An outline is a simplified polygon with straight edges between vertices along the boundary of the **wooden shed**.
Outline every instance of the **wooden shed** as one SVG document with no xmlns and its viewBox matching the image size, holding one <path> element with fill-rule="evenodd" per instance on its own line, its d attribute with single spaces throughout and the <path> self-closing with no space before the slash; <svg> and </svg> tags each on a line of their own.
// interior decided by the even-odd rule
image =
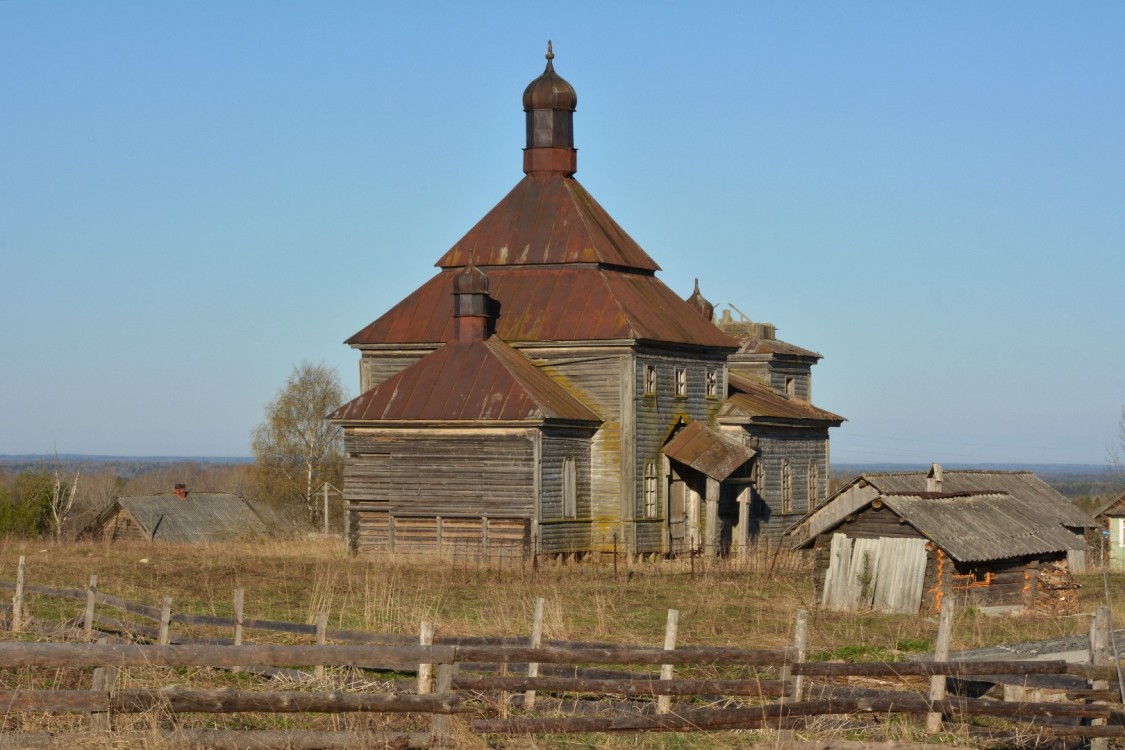
<svg viewBox="0 0 1125 750">
<path fill-rule="evenodd" d="M 1098 533 L 1090 536 L 1095 536 L 1097 541 L 1091 540 L 1091 544 L 1096 544 L 1103 553 L 1102 564 L 1107 564 L 1111 570 L 1120 571 L 1125 571 L 1125 494 L 1111 499 L 1102 504 L 1092 512 L 1099 525 Z"/>
<path fill-rule="evenodd" d="M 1068 556 L 1083 559 L 1087 546 L 1083 533 L 1097 523 L 1030 472 L 974 471 L 944 471 L 935 463 L 928 472 L 876 473 L 856 477 L 786 533 L 796 548 L 817 550 L 815 580 L 821 605 L 840 609 L 873 608 L 898 612 L 937 611 L 944 596 L 956 596 L 961 604 L 989 608 L 1020 608 L 1040 605 L 1043 597 L 1074 597 L 1068 574 Z M 1050 577 L 1050 585 L 1039 585 L 1043 577 Z"/>
<path fill-rule="evenodd" d="M 180 491 L 155 495 L 117 497 L 82 533 L 83 537 L 111 541 L 152 541 L 194 543 L 244 541 L 264 538 L 278 534 L 281 528 L 273 514 L 266 509 L 257 507 L 236 494 Z"/>
</svg>

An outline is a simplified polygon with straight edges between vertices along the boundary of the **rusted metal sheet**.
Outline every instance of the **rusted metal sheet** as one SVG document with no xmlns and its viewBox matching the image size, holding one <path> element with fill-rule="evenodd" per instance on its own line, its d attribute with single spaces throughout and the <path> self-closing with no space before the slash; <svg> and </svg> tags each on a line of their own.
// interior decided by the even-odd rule
<svg viewBox="0 0 1125 750">
<path fill-rule="evenodd" d="M 754 456 L 756 451 L 711 429 L 701 422 L 695 421 L 684 426 L 663 448 L 663 452 L 667 457 L 692 468 L 717 481 L 722 481 Z"/>
<path fill-rule="evenodd" d="M 827 422 L 837 426 L 844 421 L 843 417 L 814 406 L 807 402 L 788 398 L 779 394 L 770 387 L 728 373 L 728 382 L 733 393 L 724 401 L 719 411 L 719 419 L 725 421 L 752 420 L 756 418 L 768 418 L 794 420 L 809 420 Z"/>
<path fill-rule="evenodd" d="M 747 335 L 735 336 L 740 345 L 739 354 L 762 354 L 785 355 L 817 359 L 823 359 L 821 354 L 778 339 L 768 339 Z"/>
<path fill-rule="evenodd" d="M 494 266 L 485 268 L 490 284 L 490 296 L 500 304 L 495 333 L 508 343 L 554 341 L 642 340 L 734 350 L 737 344 L 691 308 L 655 276 L 647 273 L 629 273 L 590 266 L 551 268 L 520 266 Z M 453 321 L 452 278 L 460 269 L 445 269 L 379 318 L 346 341 L 353 346 L 388 344 L 436 344 L 451 339 Z"/>
<path fill-rule="evenodd" d="M 446 344 L 409 367 L 336 410 L 329 418 L 346 423 L 360 421 L 449 421 L 458 420 L 525 421 L 557 420 L 595 424 L 601 422 L 600 417 L 520 354 L 493 336 L 485 341 Z"/>
<path fill-rule="evenodd" d="M 558 172 L 535 172 L 527 175 L 434 265 L 445 268 L 466 266 L 471 259 L 479 266 L 562 264 L 567 263 L 600 263 L 639 270 L 656 271 L 660 267 L 609 215 L 577 181 Z"/>
</svg>

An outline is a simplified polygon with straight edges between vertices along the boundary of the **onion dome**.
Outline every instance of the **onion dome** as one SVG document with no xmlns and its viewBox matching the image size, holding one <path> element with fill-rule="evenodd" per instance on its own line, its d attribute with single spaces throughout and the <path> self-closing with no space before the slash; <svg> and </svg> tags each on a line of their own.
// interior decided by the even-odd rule
<svg viewBox="0 0 1125 750">
<path fill-rule="evenodd" d="M 555 72 L 553 65 L 554 52 L 550 40 L 546 55 L 547 63 L 544 73 L 529 84 L 523 93 L 523 104 L 525 112 L 538 109 L 575 111 L 577 103 L 577 96 L 573 87 Z"/>
<path fill-rule="evenodd" d="M 454 294 L 488 294 L 489 282 L 487 275 L 475 266 L 471 258 L 469 264 L 459 273 L 454 277 Z"/>
<path fill-rule="evenodd" d="M 523 94 L 523 103 L 526 114 L 526 147 L 524 153 L 524 172 L 529 173 L 573 175 L 576 171 L 577 153 L 574 147 L 573 120 L 577 99 L 574 88 L 554 71 L 553 64 L 554 52 L 549 40 L 546 57 L 547 63 L 544 73 L 530 83 Z"/>
<path fill-rule="evenodd" d="M 692 295 L 685 300 L 688 304 L 706 319 L 713 322 L 714 312 L 714 306 L 702 296 L 700 292 L 698 279 L 695 279 L 695 286 Z"/>
</svg>

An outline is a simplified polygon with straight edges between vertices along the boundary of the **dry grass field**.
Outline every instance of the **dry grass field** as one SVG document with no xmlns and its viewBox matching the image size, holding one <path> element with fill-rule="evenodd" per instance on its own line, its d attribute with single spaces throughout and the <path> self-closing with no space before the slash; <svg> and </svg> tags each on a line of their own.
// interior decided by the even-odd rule
<svg viewBox="0 0 1125 750">
<path fill-rule="evenodd" d="M 783 554 L 742 561 L 633 563 L 608 559 L 578 563 L 504 564 L 422 558 L 348 558 L 338 542 L 271 542 L 215 546 L 79 543 L 54 546 L 8 539 L 0 553 L 0 580 L 13 581 L 19 555 L 27 556 L 27 583 L 64 588 L 83 588 L 91 574 L 98 574 L 100 592 L 156 607 L 168 595 L 176 612 L 231 616 L 233 589 L 245 589 L 245 617 L 310 622 L 321 612 L 328 612 L 329 626 L 387 633 L 417 634 L 421 620 L 433 620 L 439 635 L 528 635 L 536 597 L 546 598 L 544 638 L 660 646 L 668 608 L 681 610 L 678 644 L 768 648 L 791 643 L 795 609 L 810 609 L 809 647 L 814 659 L 892 660 L 931 648 L 937 621 L 928 617 L 819 611 L 814 605 L 811 570 L 800 558 Z M 1032 615 L 992 618 L 968 609 L 957 614 L 953 649 L 1085 633 L 1089 616 L 1049 617 Z M 563 738 L 476 738 L 459 731 L 459 744 L 469 747 L 600 747 L 689 748 L 740 747 L 757 738 L 751 732 L 696 735 L 575 736 Z M 83 604 L 30 595 L 31 616 L 59 621 L 78 616 Z M 90 687 L 65 684 L 78 676 L 2 673 L 5 688 L 29 679 L 62 687 Z M 1104 599 L 1101 576 L 1084 579 L 1082 611 L 1090 613 Z M 918 739 L 916 728 L 889 721 L 880 739 Z M 235 676 L 181 675 L 177 679 L 219 685 L 230 684 Z M 1115 622 L 1125 622 L 1120 579 L 1113 579 Z M 302 642 L 300 638 L 250 632 L 247 641 Z M 211 726 L 239 726 L 243 719 L 227 716 L 202 719 Z M 0 717 L 5 729 L 25 728 L 28 718 Z M 154 726 L 153 716 L 132 718 L 133 726 Z M 68 719 L 39 719 L 63 729 Z M 340 727 L 359 718 L 332 719 Z M 289 716 L 285 727 L 301 723 Z"/>
</svg>

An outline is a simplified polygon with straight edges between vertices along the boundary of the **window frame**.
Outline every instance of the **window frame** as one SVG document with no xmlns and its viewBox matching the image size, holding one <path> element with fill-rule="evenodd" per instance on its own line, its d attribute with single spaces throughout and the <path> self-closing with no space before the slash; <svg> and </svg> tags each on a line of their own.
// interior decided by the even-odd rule
<svg viewBox="0 0 1125 750">
<path fill-rule="evenodd" d="M 687 367 L 675 367 L 675 396 L 678 398 L 687 398 Z"/>
<path fill-rule="evenodd" d="M 571 457 L 563 457 L 561 479 L 562 485 L 561 510 L 563 518 L 572 519 L 577 518 L 577 469 L 575 459 Z"/>
<path fill-rule="evenodd" d="M 643 396 L 655 396 L 657 392 L 657 370 L 654 364 L 645 364 L 643 374 Z"/>
<path fill-rule="evenodd" d="M 655 461 L 647 461 L 643 473 L 643 505 L 642 509 L 643 517 L 647 519 L 659 518 L 659 506 L 658 480 Z"/>
<path fill-rule="evenodd" d="M 781 480 L 781 514 L 788 514 L 793 512 L 793 494 L 792 469 L 790 461 L 787 458 L 782 461 L 781 471 L 782 475 Z"/>
</svg>

